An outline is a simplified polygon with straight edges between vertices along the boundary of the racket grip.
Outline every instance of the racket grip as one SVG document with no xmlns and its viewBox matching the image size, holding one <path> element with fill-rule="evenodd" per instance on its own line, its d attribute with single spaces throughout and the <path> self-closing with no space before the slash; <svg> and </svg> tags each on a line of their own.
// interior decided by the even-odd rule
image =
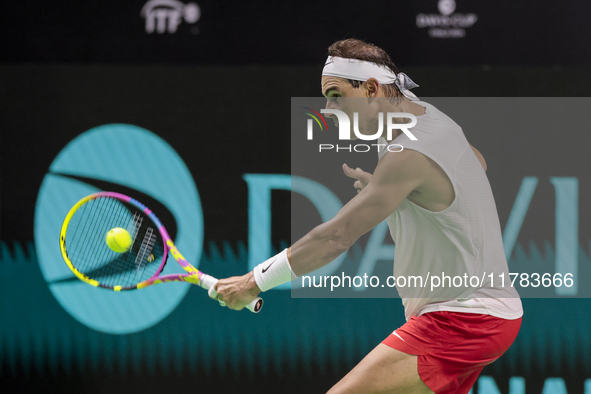
<svg viewBox="0 0 591 394">
<path fill-rule="evenodd" d="M 206 290 L 208 290 L 214 286 L 219 280 L 207 274 L 202 274 L 200 280 L 199 285 Z M 244 307 L 248 308 L 247 309 L 254 313 L 258 313 L 261 309 L 263 305 L 263 298 L 257 297 Z"/>
</svg>

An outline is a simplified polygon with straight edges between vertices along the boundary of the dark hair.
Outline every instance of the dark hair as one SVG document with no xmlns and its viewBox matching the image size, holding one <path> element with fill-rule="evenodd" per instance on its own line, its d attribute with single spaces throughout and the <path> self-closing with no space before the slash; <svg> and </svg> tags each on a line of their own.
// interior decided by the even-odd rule
<svg viewBox="0 0 591 394">
<path fill-rule="evenodd" d="M 357 39 L 345 39 L 333 43 L 328 49 L 328 55 L 331 56 L 368 61 L 386 67 L 396 74 L 398 74 L 398 69 L 388 54 L 382 49 L 370 43 Z M 404 97 L 396 85 L 393 83 L 389 84 L 381 85 L 385 96 L 391 98 L 390 101 L 396 103 L 398 99 Z M 365 81 L 361 81 L 348 79 L 349 83 L 355 88 L 359 88 Z"/>
</svg>

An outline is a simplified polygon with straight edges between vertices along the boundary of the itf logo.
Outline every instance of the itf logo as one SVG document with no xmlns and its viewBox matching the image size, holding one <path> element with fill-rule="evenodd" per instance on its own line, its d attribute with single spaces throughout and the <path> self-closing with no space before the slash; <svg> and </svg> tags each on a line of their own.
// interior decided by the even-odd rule
<svg viewBox="0 0 591 394">
<path fill-rule="evenodd" d="M 167 32 L 171 34 L 176 32 L 183 19 L 189 24 L 193 24 L 197 22 L 201 15 L 200 7 L 195 3 L 191 3 L 185 4 L 176 0 L 149 0 L 143 7 L 141 11 L 141 15 L 145 20 L 145 29 L 146 33 L 153 33 L 155 30 L 159 35 Z"/>
</svg>

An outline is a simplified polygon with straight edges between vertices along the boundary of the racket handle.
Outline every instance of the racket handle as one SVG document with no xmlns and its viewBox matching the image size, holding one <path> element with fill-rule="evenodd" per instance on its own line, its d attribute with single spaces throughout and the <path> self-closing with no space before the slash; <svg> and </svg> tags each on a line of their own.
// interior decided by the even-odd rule
<svg viewBox="0 0 591 394">
<path fill-rule="evenodd" d="M 199 285 L 206 290 L 213 288 L 212 292 L 213 292 L 212 296 L 217 296 L 214 287 L 219 280 L 207 274 L 203 274 L 200 279 Z M 254 313 L 258 313 L 261 309 L 263 305 L 263 298 L 257 297 L 244 307 L 248 308 L 247 309 Z"/>
</svg>

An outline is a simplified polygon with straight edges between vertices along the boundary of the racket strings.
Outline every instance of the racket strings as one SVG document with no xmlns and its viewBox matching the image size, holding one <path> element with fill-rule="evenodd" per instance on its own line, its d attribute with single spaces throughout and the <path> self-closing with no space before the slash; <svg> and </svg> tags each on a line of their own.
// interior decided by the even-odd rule
<svg viewBox="0 0 591 394">
<path fill-rule="evenodd" d="M 101 209 L 101 205 L 97 203 L 97 200 L 93 200 L 87 205 L 91 204 L 90 211 L 87 216 L 86 225 L 84 229 L 84 233 L 91 234 L 93 229 L 101 226 L 101 220 L 106 220 L 107 223 L 113 223 L 114 210 L 120 208 L 113 204 L 117 201 L 109 198 L 106 202 L 106 209 Z M 87 256 L 92 251 L 101 251 L 103 255 L 109 252 L 101 247 L 101 241 L 106 243 L 107 240 L 92 236 L 84 245 L 83 256 Z M 110 264 L 104 265 L 99 269 L 99 273 L 107 275 L 113 275 L 115 268 L 123 268 L 117 260 L 115 260 Z M 93 260 L 89 259 L 81 260 L 81 268 L 87 271 L 93 267 Z"/>
<path fill-rule="evenodd" d="M 96 219 L 97 217 L 95 211 L 96 206 L 93 201 L 83 205 L 85 211 L 82 216 L 81 221 L 84 223 L 81 230 L 80 237 L 76 238 L 78 244 L 80 244 L 81 251 L 80 252 L 83 257 L 90 250 L 95 246 L 95 242 L 91 239 L 90 241 L 87 240 L 81 235 L 90 233 L 91 229 L 96 226 Z M 81 262 L 80 268 L 84 270 L 87 264 L 87 260 L 77 259 L 76 260 Z M 88 212 L 85 210 L 88 209 Z"/>
<path fill-rule="evenodd" d="M 97 205 L 96 200 L 92 200 L 91 202 L 84 205 L 90 205 L 90 209 L 86 218 L 85 222 L 85 226 L 83 230 L 83 234 L 90 234 L 92 230 L 98 226 L 100 218 L 100 214 L 97 210 Z M 90 251 L 97 250 L 99 239 L 98 237 L 92 237 L 87 241 L 83 244 L 83 248 L 82 255 L 84 256 L 90 253 Z M 93 262 L 87 259 L 83 259 L 85 260 L 81 260 L 81 269 L 87 270 L 88 266 Z M 112 207 L 112 202 L 108 201 L 109 206 L 107 208 L 104 212 L 110 217 L 107 219 L 112 219 L 111 211 Z"/>
<path fill-rule="evenodd" d="M 88 230 L 90 226 L 91 229 L 92 225 L 89 219 L 93 218 L 94 216 L 92 212 L 93 208 L 93 204 L 85 204 L 81 207 L 85 210 L 82 212 L 83 226 L 82 226 L 76 227 L 76 233 L 78 233 L 78 229 L 81 227 L 80 235 L 85 234 Z M 87 250 L 88 244 L 84 243 L 80 244 L 81 240 L 81 239 L 85 238 L 81 236 L 73 238 L 82 250 L 82 254 Z M 90 212 L 85 212 L 87 208 Z"/>
<path fill-rule="evenodd" d="M 107 197 L 101 197 L 89 201 L 77 210 L 68 226 L 66 237 L 67 253 L 72 263 L 77 270 L 89 277 L 98 281 L 100 285 L 108 287 L 120 286 L 124 288 L 133 287 L 138 283 L 151 277 L 158 272 L 161 265 L 164 253 L 163 243 L 158 230 L 150 219 L 136 207 L 113 198 Z M 109 230 L 118 227 L 127 229 L 132 237 L 132 244 L 128 252 L 118 253 L 111 250 L 106 243 L 106 236 Z"/>
</svg>

